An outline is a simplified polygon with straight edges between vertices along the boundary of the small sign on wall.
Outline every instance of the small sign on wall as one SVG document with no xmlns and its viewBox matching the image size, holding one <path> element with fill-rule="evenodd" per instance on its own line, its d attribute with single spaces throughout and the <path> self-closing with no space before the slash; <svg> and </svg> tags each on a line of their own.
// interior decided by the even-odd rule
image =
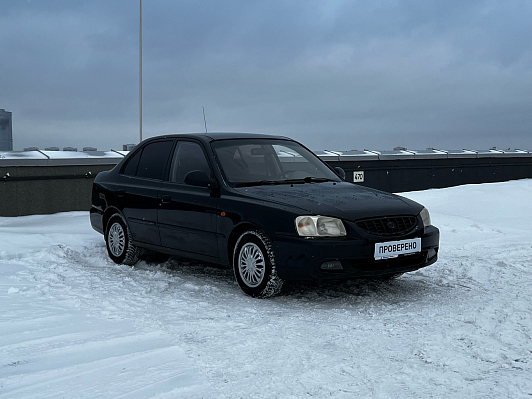
<svg viewBox="0 0 532 399">
<path fill-rule="evenodd" d="M 361 183 L 364 182 L 364 171 L 354 171 L 353 174 L 353 182 L 357 183 Z"/>
</svg>

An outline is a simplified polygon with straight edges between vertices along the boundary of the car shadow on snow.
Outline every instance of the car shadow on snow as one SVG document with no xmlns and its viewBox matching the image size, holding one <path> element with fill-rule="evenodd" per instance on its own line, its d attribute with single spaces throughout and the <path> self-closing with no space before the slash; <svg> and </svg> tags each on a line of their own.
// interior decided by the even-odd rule
<svg viewBox="0 0 532 399">
<path fill-rule="evenodd" d="M 422 298 L 428 294 L 433 294 L 440 289 L 446 288 L 433 283 L 429 276 L 420 277 L 413 274 L 406 274 L 397 278 L 385 280 L 373 279 L 365 279 L 337 280 L 317 282 L 297 281 L 285 281 L 281 293 L 271 300 L 280 300 L 284 302 L 293 300 L 320 301 L 324 299 L 357 301 L 364 298 L 381 299 L 387 302 L 409 301 Z M 232 295 L 237 294 L 245 295 L 240 289 L 236 283 L 232 269 L 228 269 L 215 264 L 211 264 L 178 257 L 173 257 L 162 263 L 156 262 L 152 259 L 143 259 L 147 269 L 155 268 L 162 269 L 171 276 L 175 276 L 195 284 L 216 287 L 221 296 L 225 293 Z"/>
<path fill-rule="evenodd" d="M 287 299 L 290 298 L 311 300 L 330 299 L 348 301 L 355 301 L 365 299 L 370 299 L 375 301 L 392 302 L 410 301 L 414 299 L 419 299 L 425 296 L 429 291 L 429 285 L 422 281 L 413 279 L 407 274 L 396 279 L 384 280 L 364 278 L 347 280 L 335 280 L 318 282 L 292 281 L 285 282 L 281 296 Z"/>
<path fill-rule="evenodd" d="M 173 256 L 163 260 L 160 257 L 148 255 L 141 258 L 147 269 L 157 268 L 162 269 L 170 275 L 182 278 L 189 278 L 196 283 L 219 285 L 217 284 L 227 284 L 236 285 L 236 281 L 234 281 L 234 275 L 232 270 L 219 265 L 205 262 L 197 261 L 191 259 Z M 139 267 L 139 263 L 136 267 Z"/>
</svg>

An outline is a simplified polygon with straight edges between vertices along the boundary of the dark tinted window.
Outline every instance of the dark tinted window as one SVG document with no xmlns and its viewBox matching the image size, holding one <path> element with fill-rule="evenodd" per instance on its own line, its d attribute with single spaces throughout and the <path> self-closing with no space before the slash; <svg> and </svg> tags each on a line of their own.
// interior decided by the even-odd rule
<svg viewBox="0 0 532 399">
<path fill-rule="evenodd" d="M 171 141 L 161 141 L 157 142 L 151 143 L 144 147 L 138 166 L 136 176 L 146 178 L 162 180 L 164 177 L 165 168 L 171 151 L 173 142 Z"/>
<path fill-rule="evenodd" d="M 139 151 L 130 158 L 127 163 L 123 171 L 123 174 L 129 176 L 135 176 L 136 174 L 139 161 L 142 151 L 143 150 Z"/>
<path fill-rule="evenodd" d="M 211 174 L 210 168 L 208 162 L 201 146 L 197 143 L 184 141 L 178 143 L 174 155 L 170 172 L 170 181 L 172 182 L 183 183 L 186 176 L 190 172 L 199 170 L 205 172 L 209 177 Z"/>
</svg>

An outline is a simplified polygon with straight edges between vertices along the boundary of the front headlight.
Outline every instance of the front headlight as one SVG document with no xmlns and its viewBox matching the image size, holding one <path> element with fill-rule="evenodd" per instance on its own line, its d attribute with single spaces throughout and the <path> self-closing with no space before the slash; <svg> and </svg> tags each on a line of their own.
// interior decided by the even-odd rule
<svg viewBox="0 0 532 399">
<path fill-rule="evenodd" d="M 429 212 L 426 208 L 423 208 L 421 212 L 420 211 L 420 215 L 422 219 L 424 227 L 427 227 L 431 225 L 431 220 Z"/>
<path fill-rule="evenodd" d="M 295 221 L 296 229 L 299 235 L 308 237 L 315 236 L 345 236 L 346 232 L 345 228 L 341 220 L 336 218 L 320 216 L 298 216 Z"/>
</svg>

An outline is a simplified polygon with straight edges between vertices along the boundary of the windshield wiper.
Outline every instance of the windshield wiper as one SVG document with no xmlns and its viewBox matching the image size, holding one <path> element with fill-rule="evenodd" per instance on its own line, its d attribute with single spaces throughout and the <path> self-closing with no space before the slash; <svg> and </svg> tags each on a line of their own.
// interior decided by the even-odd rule
<svg viewBox="0 0 532 399">
<path fill-rule="evenodd" d="M 313 177 L 309 176 L 304 178 L 305 182 L 322 182 L 335 181 L 335 180 L 327 178 L 321 177 Z"/>
<path fill-rule="evenodd" d="M 282 182 L 283 181 L 265 180 L 261 180 L 259 181 L 239 182 L 235 182 L 235 187 L 257 186 L 260 185 L 272 185 L 281 184 Z"/>
<path fill-rule="evenodd" d="M 234 187 L 243 187 L 265 185 L 293 184 L 316 183 L 326 182 L 331 181 L 336 181 L 336 180 L 320 177 L 316 177 L 308 176 L 304 178 L 295 179 L 275 180 L 266 180 L 243 182 L 236 182 Z"/>
<path fill-rule="evenodd" d="M 332 181 L 337 181 L 329 178 L 317 177 L 308 176 L 304 178 L 294 179 L 287 179 L 282 181 L 285 183 L 291 184 L 300 183 L 316 183 Z"/>
</svg>

